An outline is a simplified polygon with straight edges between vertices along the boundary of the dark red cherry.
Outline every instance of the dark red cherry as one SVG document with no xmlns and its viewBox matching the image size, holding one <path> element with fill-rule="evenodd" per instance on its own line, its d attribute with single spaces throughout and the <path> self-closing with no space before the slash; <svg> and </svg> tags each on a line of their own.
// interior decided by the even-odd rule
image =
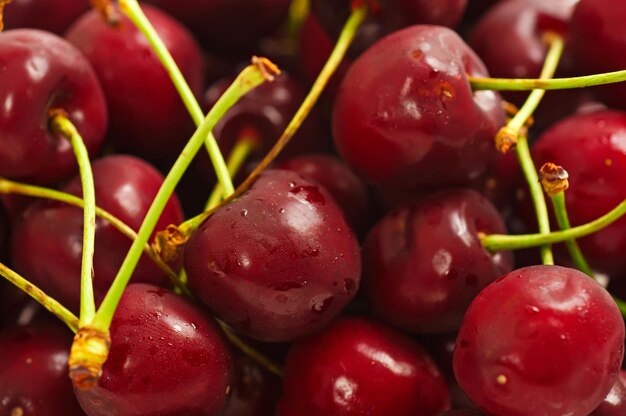
<svg viewBox="0 0 626 416">
<path fill-rule="evenodd" d="M 271 32 L 287 16 L 290 0 L 186 0 L 183 4 L 179 0 L 146 0 L 168 12 L 186 25 L 202 43 L 206 49 L 229 54 L 241 52 L 249 54 L 253 51 L 261 37 Z"/>
<path fill-rule="evenodd" d="M 437 194 L 414 204 L 402 206 L 385 216 L 370 232 L 364 245 L 364 280 L 370 300 L 376 313 L 392 324 L 415 332 L 438 333 L 450 332 L 458 329 L 468 306 L 480 291 L 503 274 L 513 270 L 513 260 L 510 252 L 489 253 L 482 246 L 478 234 L 507 233 L 504 223 L 497 210 L 486 198 L 472 190 L 453 190 Z"/>
<path fill-rule="evenodd" d="M 68 29 L 70 25 L 89 9 L 89 2 L 84 0 L 12 0 L 11 5 L 5 9 L 4 18 L 5 29 L 26 28 L 33 28 L 43 30 L 61 35 Z"/>
<path fill-rule="evenodd" d="M 299 174 L 305 178 L 323 186 L 332 196 L 343 211 L 348 221 L 356 231 L 365 231 L 369 218 L 370 211 L 369 195 L 365 184 L 344 164 L 333 156 L 320 154 L 302 156 L 290 159 L 277 166 L 278 169 L 290 170 Z"/>
<path fill-rule="evenodd" d="M 575 9 L 569 27 L 569 38 L 568 45 L 572 52 L 573 60 L 577 70 L 583 74 L 593 74 L 621 70 L 626 67 L 626 57 L 622 52 L 626 47 L 626 27 L 623 23 L 626 19 L 626 7 L 616 7 L 616 3 L 611 0 L 580 0 Z M 611 106 L 626 109 L 626 84 L 622 83 L 597 88 L 593 90 L 599 98 Z"/>
<path fill-rule="evenodd" d="M 64 415 L 71 416 L 83 414 L 76 400 L 68 374 L 68 356 L 72 340 L 72 333 L 67 329 L 56 323 L 54 325 L 17 327 L 0 331 L 0 414 L 10 416 Z"/>
<path fill-rule="evenodd" d="M 0 329 L 15 326 L 24 326 L 33 324 L 40 325 L 48 324 L 52 321 L 59 320 L 45 309 L 25 292 L 19 289 L 3 279 L 0 282 Z"/>
<path fill-rule="evenodd" d="M 81 209 L 56 202 L 44 201 L 30 206 L 21 220 L 16 224 L 12 234 L 11 253 L 16 270 L 70 309 L 77 311 L 80 297 L 80 267 L 82 255 L 83 215 Z M 96 193 L 96 204 L 117 217 L 137 232 L 163 180 L 161 174 L 144 161 L 130 156 L 116 155 L 97 160 L 93 164 L 93 169 Z M 124 259 L 132 241 L 106 221 L 98 218 L 96 222 L 96 233 L 94 263 L 94 289 L 97 300 L 102 300 Z M 133 281 L 164 285 L 169 281 L 166 275 L 145 255 L 133 273 Z M 184 220 L 178 199 L 174 195 L 169 201 L 156 226 L 156 231 L 164 229 L 168 224 L 180 224 Z M 63 190 L 75 195 L 82 195 L 79 178 L 75 178 Z"/>
<path fill-rule="evenodd" d="M 344 416 L 361 415 L 434 416 L 449 408 L 449 397 L 445 382 L 432 360 L 415 342 L 381 325 L 358 318 L 342 318 L 321 332 L 298 341 L 292 347 L 287 358 L 283 383 L 283 393 L 278 406 L 277 416 L 307 416 L 311 415 Z"/>
<path fill-rule="evenodd" d="M 466 76 L 488 76 L 482 63 L 457 34 L 448 29 L 434 26 L 414 26 L 389 35 L 370 48 L 352 65 L 343 82 L 334 107 L 333 128 L 336 145 L 342 156 L 354 170 L 368 181 L 406 187 L 437 187 L 463 183 L 478 177 L 484 172 L 496 153 L 493 140 L 498 129 L 505 121 L 499 95 L 490 91 L 472 92 Z"/>
<path fill-rule="evenodd" d="M 621 416 L 626 414 L 626 372 L 621 369 L 617 380 L 611 390 L 603 401 L 589 416 Z"/>
<path fill-rule="evenodd" d="M 75 23 L 66 34 L 66 38 L 83 52 L 96 71 L 105 92 L 110 116 L 109 138 L 117 150 L 138 155 L 155 163 L 163 163 L 175 160 L 194 130 L 193 123 L 172 82 L 144 37 L 127 18 L 123 18 L 119 28 L 109 27 L 96 11 L 91 11 Z M 153 7 L 144 6 L 144 12 L 159 34 L 181 70 L 193 93 L 199 98 L 203 90 L 203 59 L 197 43 L 188 31 L 177 21 Z"/>
<path fill-rule="evenodd" d="M 231 352 L 216 324 L 195 306 L 181 297 L 161 288 L 145 284 L 133 284 L 127 288 L 116 311 L 110 328 L 111 344 L 109 355 L 104 365 L 98 385 L 90 390 L 76 390 L 76 394 L 83 409 L 89 416 L 112 415 L 137 416 L 142 415 L 173 415 L 204 416 L 219 415 L 225 407 L 232 382 L 232 357 Z"/>
<path fill-rule="evenodd" d="M 49 125 L 49 112 L 53 109 L 63 109 L 80 132 L 90 154 L 96 153 L 103 141 L 107 123 L 107 112 L 103 94 L 96 77 L 88 62 L 80 52 L 70 44 L 57 36 L 46 32 L 28 29 L 18 29 L 4 32 L 0 34 L 0 91 L 0 176 L 40 184 L 50 184 L 69 178 L 78 170 L 75 156 L 68 140 L 51 132 Z"/>
<path fill-rule="evenodd" d="M 217 212 L 202 224 L 187 243 L 184 254 L 184 263 L 192 290 L 214 313 L 235 329 L 250 337 L 268 341 L 286 341 L 314 332 L 327 324 L 354 296 L 359 286 L 361 262 L 358 244 L 340 209 L 325 189 L 290 171 L 271 170 L 264 172 L 251 189 L 240 198 Z"/>
<path fill-rule="evenodd" d="M 626 113 L 615 111 L 602 111 L 588 114 L 577 114 L 561 121 L 542 134 L 532 147 L 532 156 L 538 168 L 544 163 L 551 162 L 562 166 L 568 171 L 570 187 L 565 194 L 568 213 L 572 225 L 580 225 L 595 219 L 608 212 L 626 198 Z M 584 253 L 594 268 L 609 274 L 621 275 L 626 268 L 626 258 L 623 254 L 626 250 L 626 218 L 622 218 L 611 225 L 587 237 L 578 240 Z"/>
<path fill-rule="evenodd" d="M 456 409 L 454 410 L 450 410 L 439 414 L 439 416 L 483 416 L 483 413 L 480 412 L 476 410 L 464 409 Z"/>
<path fill-rule="evenodd" d="M 458 335 L 453 364 L 457 380 L 470 399 L 491 416 L 524 416 L 533 415 L 556 416 L 586 416 L 602 402 L 614 384 L 620 371 L 624 350 L 624 322 L 618 309 L 608 292 L 588 276 L 576 270 L 557 266 L 532 266 L 512 271 L 483 290 L 469 307 Z"/>
</svg>

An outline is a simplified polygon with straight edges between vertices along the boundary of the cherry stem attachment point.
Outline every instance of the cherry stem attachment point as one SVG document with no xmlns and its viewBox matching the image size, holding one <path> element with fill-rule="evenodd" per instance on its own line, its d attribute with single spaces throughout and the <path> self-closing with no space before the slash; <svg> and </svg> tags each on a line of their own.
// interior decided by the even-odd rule
<svg viewBox="0 0 626 416">
<path fill-rule="evenodd" d="M 115 27 L 119 25 L 120 21 L 118 13 L 114 6 L 112 5 L 111 0 L 89 0 L 94 10 L 99 13 L 108 25 Z"/>
<path fill-rule="evenodd" d="M 119 0 L 119 6 L 122 13 L 127 16 L 146 38 L 159 60 L 170 77 L 184 104 L 197 127 L 203 122 L 205 115 L 183 75 L 163 41 L 143 12 L 137 0 Z M 234 192 L 234 187 L 228 172 L 227 166 L 216 139 L 211 132 L 206 135 L 204 144 L 206 148 L 217 176 L 218 180 L 225 192 L 225 196 Z"/>
<path fill-rule="evenodd" d="M 257 58 L 254 64 L 250 65 L 243 70 L 232 84 L 218 100 L 184 148 L 167 175 L 154 200 L 124 261 L 113 283 L 96 314 L 92 327 L 101 331 L 107 331 L 109 327 L 118 304 L 143 251 L 143 247 L 147 243 L 166 204 L 180 180 L 201 147 L 206 137 L 225 113 L 231 107 L 244 95 L 253 89 L 267 81 L 267 76 L 265 72 L 274 70 L 274 66 L 267 60 Z"/>
<path fill-rule="evenodd" d="M 79 319 L 70 311 L 57 301 L 49 296 L 39 288 L 11 269 L 4 264 L 0 262 L 0 275 L 17 287 L 29 295 L 45 308 L 56 316 L 70 328 L 75 333 L 77 332 L 79 324 Z"/>
<path fill-rule="evenodd" d="M 84 203 L 83 216 L 83 237 L 81 271 L 80 306 L 80 326 L 89 324 L 95 316 L 95 303 L 93 285 L 93 260 L 95 248 L 96 214 L 96 202 L 94 180 L 88 151 L 81 136 L 74 125 L 69 119 L 67 114 L 61 110 L 51 110 L 49 116 L 52 131 L 62 136 L 70 142 L 78 163 Z"/>
</svg>

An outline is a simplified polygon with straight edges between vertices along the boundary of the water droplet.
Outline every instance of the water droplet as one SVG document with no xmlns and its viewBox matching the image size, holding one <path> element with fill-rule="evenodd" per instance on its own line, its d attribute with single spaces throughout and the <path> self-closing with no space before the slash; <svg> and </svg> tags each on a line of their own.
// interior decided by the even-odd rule
<svg viewBox="0 0 626 416">
<path fill-rule="evenodd" d="M 344 279 L 344 288 L 347 293 L 351 293 L 355 288 L 356 287 L 356 283 L 351 279 Z"/>
<path fill-rule="evenodd" d="M 325 312 L 329 307 L 334 299 L 334 296 L 330 295 L 320 295 L 313 298 L 310 303 L 311 307 L 310 306 L 311 311 L 317 314 L 321 314 Z"/>
<path fill-rule="evenodd" d="M 326 200 L 324 196 L 320 191 L 319 187 L 315 186 L 299 186 L 289 191 L 289 193 L 297 197 L 298 199 L 303 200 L 311 204 L 317 204 L 324 205 Z"/>
<path fill-rule="evenodd" d="M 246 209 L 241 209 L 240 214 L 241 216 L 245 218 L 247 216 L 248 212 L 248 210 Z"/>
<path fill-rule="evenodd" d="M 282 214 L 283 213 L 285 212 L 285 209 L 283 208 L 281 208 L 277 211 Z"/>
</svg>

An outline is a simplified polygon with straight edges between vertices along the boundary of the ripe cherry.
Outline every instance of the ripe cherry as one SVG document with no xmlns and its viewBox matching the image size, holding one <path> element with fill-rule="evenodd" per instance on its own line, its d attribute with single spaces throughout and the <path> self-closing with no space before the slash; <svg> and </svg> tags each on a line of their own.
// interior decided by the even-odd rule
<svg viewBox="0 0 626 416">
<path fill-rule="evenodd" d="M 485 170 L 496 153 L 492 138 L 505 120 L 499 95 L 490 91 L 473 92 L 466 76 L 487 76 L 487 71 L 476 55 L 468 48 L 457 34 L 446 28 L 431 26 L 414 26 L 389 35 L 371 47 L 352 65 L 343 82 L 334 107 L 333 128 L 336 145 L 342 156 L 354 170 L 368 181 L 406 187 L 423 186 L 427 187 L 446 186 L 467 182 L 480 176 Z"/>
<path fill-rule="evenodd" d="M 51 184 L 71 177 L 77 170 L 76 159 L 68 140 L 52 132 L 49 125 L 49 111 L 57 109 L 65 111 L 80 133 L 90 154 L 97 152 L 103 141 L 107 123 L 107 112 L 103 94 L 94 72 L 83 55 L 70 44 L 57 36 L 46 32 L 28 29 L 17 29 L 0 33 L 0 77 L 3 81 L 0 86 L 0 176 L 40 184 Z"/>
<path fill-rule="evenodd" d="M 358 244 L 340 209 L 326 190 L 291 171 L 271 170 L 265 172 L 241 198 L 218 211 L 205 221 L 191 237 L 185 248 L 184 263 L 191 287 L 196 295 L 219 317 L 235 329 L 250 337 L 268 341 L 286 341 L 314 332 L 327 324 L 352 298 L 358 289 L 361 269 L 361 262 Z"/>
<path fill-rule="evenodd" d="M 617 380 L 611 390 L 603 401 L 589 416 L 620 416 L 626 414 L 626 371 L 621 370 Z"/>
<path fill-rule="evenodd" d="M 80 295 L 80 267 L 82 256 L 83 216 L 81 209 L 58 202 L 43 201 L 30 206 L 13 230 L 11 252 L 16 270 L 71 310 L 78 311 Z M 138 230 L 149 207 L 163 181 L 162 175 L 146 162 L 130 156 L 116 155 L 94 161 L 93 168 L 97 205 L 113 214 L 133 229 Z M 123 261 L 132 242 L 105 220 L 98 218 L 96 222 L 96 233 L 94 263 L 94 291 L 98 301 L 103 298 Z M 166 275 L 149 258 L 143 256 L 133 274 L 133 281 L 165 285 L 168 281 Z M 156 231 L 164 229 L 168 224 L 180 224 L 184 218 L 177 198 L 172 196 L 157 224 Z M 75 178 L 62 189 L 74 195 L 82 195 L 79 178 Z"/>
<path fill-rule="evenodd" d="M 161 288 L 145 284 L 131 284 L 126 290 L 116 311 L 110 328 L 111 344 L 109 355 L 102 369 L 102 375 L 97 385 L 90 390 L 76 390 L 76 394 L 83 409 L 89 416 L 112 415 L 137 416 L 142 415 L 178 415 L 203 416 L 220 415 L 226 404 L 232 381 L 232 357 L 229 348 L 216 324 L 201 311 L 185 299 Z"/>
<path fill-rule="evenodd" d="M 89 9 L 89 3 L 83 0 L 12 0 L 10 7 L 7 8 L 4 14 L 4 21 L 5 29 L 28 28 L 38 29 L 54 33 L 62 36 L 72 23 L 76 20 Z"/>
<path fill-rule="evenodd" d="M 453 364 L 457 380 L 470 399 L 488 414 L 495 416 L 539 415 L 550 416 L 586 416 L 600 404 L 616 381 L 622 362 L 624 350 L 624 323 L 617 307 L 608 292 L 588 276 L 576 270 L 557 266 L 532 266 L 513 271 L 499 279 L 480 293 L 469 307 L 458 335 Z"/>
<path fill-rule="evenodd" d="M 381 325 L 358 318 L 342 318 L 321 332 L 298 341 L 292 346 L 286 361 L 283 382 L 283 393 L 278 405 L 277 416 L 339 415 L 344 416 L 360 415 L 434 416 L 449 408 L 449 397 L 445 382 L 436 366 L 426 353 L 413 341 L 396 332 Z"/>
</svg>

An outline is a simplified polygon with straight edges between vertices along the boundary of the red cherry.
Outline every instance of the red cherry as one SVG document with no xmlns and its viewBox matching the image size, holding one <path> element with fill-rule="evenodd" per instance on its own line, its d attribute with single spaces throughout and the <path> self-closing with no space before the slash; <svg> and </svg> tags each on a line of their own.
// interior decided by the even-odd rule
<svg viewBox="0 0 626 416">
<path fill-rule="evenodd" d="M 70 25 L 89 9 L 89 3 L 83 0 L 12 0 L 11 4 L 4 14 L 4 29 L 27 28 L 32 28 L 39 29 L 61 35 L 68 29 Z"/>
<path fill-rule="evenodd" d="M 621 370 L 617 380 L 610 391 L 602 402 L 589 416 L 623 416 L 626 412 L 626 371 Z"/>
</svg>

